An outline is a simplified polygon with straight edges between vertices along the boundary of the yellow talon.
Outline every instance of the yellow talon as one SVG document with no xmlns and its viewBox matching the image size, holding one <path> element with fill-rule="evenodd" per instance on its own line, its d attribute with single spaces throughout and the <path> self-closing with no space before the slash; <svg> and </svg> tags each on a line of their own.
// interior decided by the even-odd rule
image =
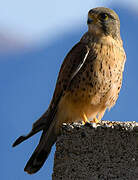
<svg viewBox="0 0 138 180">
<path fill-rule="evenodd" d="M 99 122 L 98 118 L 94 117 L 92 121 L 89 122 L 94 123 L 98 124 Z"/>
<path fill-rule="evenodd" d="M 83 119 L 82 123 L 84 126 L 85 123 L 89 123 L 89 121 L 86 115 L 85 114 L 84 112 L 82 118 Z"/>
</svg>

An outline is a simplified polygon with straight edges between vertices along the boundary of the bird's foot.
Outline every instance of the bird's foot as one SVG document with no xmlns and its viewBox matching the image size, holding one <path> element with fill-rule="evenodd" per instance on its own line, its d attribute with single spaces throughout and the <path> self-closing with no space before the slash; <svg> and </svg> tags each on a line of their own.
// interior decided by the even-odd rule
<svg viewBox="0 0 138 180">
<path fill-rule="evenodd" d="M 95 123 L 97 124 L 101 121 L 96 117 L 94 117 L 93 120 L 90 121 L 90 123 Z"/>
</svg>

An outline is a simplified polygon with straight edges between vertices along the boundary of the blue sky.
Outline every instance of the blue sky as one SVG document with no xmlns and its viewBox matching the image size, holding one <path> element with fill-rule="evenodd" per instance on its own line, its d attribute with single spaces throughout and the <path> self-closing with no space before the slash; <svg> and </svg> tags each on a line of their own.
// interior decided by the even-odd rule
<svg viewBox="0 0 138 180">
<path fill-rule="evenodd" d="M 47 161 L 42 169 L 37 174 L 30 176 L 23 171 L 24 166 L 31 155 L 35 147 L 39 140 L 40 134 L 36 135 L 26 142 L 13 149 L 11 146 L 14 140 L 20 135 L 28 133 L 33 122 L 42 115 L 48 106 L 52 96 L 58 73 L 61 64 L 65 56 L 74 44 L 78 42 L 82 35 L 87 29 L 86 21 L 87 17 L 87 11 L 92 8 L 98 6 L 103 6 L 112 7 L 119 14 L 121 21 L 121 32 L 127 56 L 127 60 L 124 73 L 123 86 L 119 98 L 115 107 L 105 114 L 104 119 L 111 120 L 129 120 L 138 121 L 138 112 L 137 107 L 138 93 L 138 88 L 137 81 L 138 73 L 137 69 L 138 65 L 137 49 L 138 45 L 137 41 L 138 37 L 138 15 L 137 11 L 138 7 L 138 2 L 134 0 L 130 2 L 126 0 L 121 0 L 122 4 L 117 3 L 119 0 L 114 5 L 114 1 L 110 1 L 110 4 L 105 1 L 98 2 L 89 0 L 85 1 L 77 0 L 76 1 L 70 0 L 69 2 L 53 0 L 47 2 L 43 0 L 34 2 L 33 0 L 20 2 L 16 0 L 6 0 L 1 3 L 0 10 L 0 24 L 2 32 L 13 35 L 13 37 L 22 39 L 23 41 L 34 46 L 26 52 L 15 52 L 12 54 L 0 54 L 0 100 L 0 112 L 2 125 L 0 126 L 1 148 L 1 162 L 0 166 L 1 172 L 1 180 L 41 180 L 45 179 L 50 180 L 52 171 L 55 146 L 52 151 Z"/>
<path fill-rule="evenodd" d="M 98 1 L 100 0 L 92 0 L 94 1 L 89 0 L 85 1 L 79 0 L 72 1 L 74 0 L 67 1 L 61 0 L 53 0 L 49 1 L 43 0 L 38 1 L 30 0 L 19 1 L 17 0 L 5 0 L 1 2 L 0 10 L 1 14 L 0 15 L 0 25 L 2 29 L 10 32 L 11 34 L 21 36 L 20 38 L 24 39 L 26 41 L 32 41 L 39 40 L 44 38 L 48 40 L 52 40 L 54 38 L 59 34 L 72 29 L 76 27 L 81 24 L 85 25 L 85 20 L 87 15 L 87 11 L 91 8 L 98 6 L 108 6 L 112 5 L 115 1 L 113 0 L 108 1 L 104 0 Z M 116 3 L 121 4 L 119 5 L 125 6 L 136 13 L 138 8 L 138 1 L 134 0 L 128 1 L 130 0 L 116 0 Z"/>
</svg>

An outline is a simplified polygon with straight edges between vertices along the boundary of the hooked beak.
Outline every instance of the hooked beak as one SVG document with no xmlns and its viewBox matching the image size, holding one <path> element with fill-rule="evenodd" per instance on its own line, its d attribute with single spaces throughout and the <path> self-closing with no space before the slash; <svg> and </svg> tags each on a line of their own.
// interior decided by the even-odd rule
<svg viewBox="0 0 138 180">
<path fill-rule="evenodd" d="M 89 16 L 88 14 L 87 24 L 97 23 L 95 22 L 97 22 L 97 18 L 95 16 L 91 15 Z"/>
</svg>

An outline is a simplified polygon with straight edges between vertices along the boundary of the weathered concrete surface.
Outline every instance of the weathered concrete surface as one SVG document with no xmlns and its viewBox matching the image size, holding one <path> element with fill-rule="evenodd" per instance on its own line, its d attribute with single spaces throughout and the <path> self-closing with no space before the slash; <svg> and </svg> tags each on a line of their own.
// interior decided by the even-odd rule
<svg viewBox="0 0 138 180">
<path fill-rule="evenodd" d="M 56 150 L 54 164 L 54 169 L 52 177 L 53 180 L 138 180 L 138 123 L 134 122 L 112 122 L 104 121 L 98 125 L 92 124 L 87 124 L 84 126 L 78 123 L 79 124 L 66 125 L 65 123 L 63 126 L 63 131 L 62 135 L 58 139 L 56 145 Z"/>
</svg>

